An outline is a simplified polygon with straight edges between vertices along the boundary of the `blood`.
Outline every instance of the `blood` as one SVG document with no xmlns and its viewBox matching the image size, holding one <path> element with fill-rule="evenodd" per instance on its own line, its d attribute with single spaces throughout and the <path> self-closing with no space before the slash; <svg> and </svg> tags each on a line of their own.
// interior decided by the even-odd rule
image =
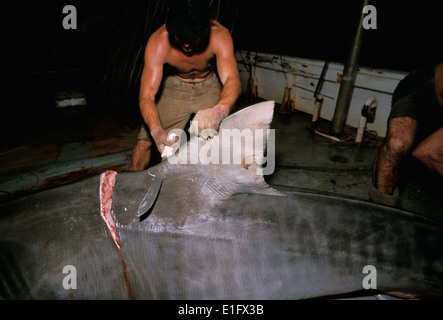
<svg viewBox="0 0 443 320">
<path fill-rule="evenodd" d="M 120 241 L 119 237 L 114 220 L 111 214 L 112 201 L 113 195 L 113 190 L 117 173 L 118 172 L 109 170 L 100 175 L 100 213 L 107 226 L 116 245 L 120 250 Z"/>
<path fill-rule="evenodd" d="M 121 249 L 119 236 L 116 227 L 115 222 L 111 214 L 112 201 L 113 197 L 113 192 L 117 171 L 108 170 L 100 175 L 100 212 L 101 216 L 105 222 L 110 232 L 120 257 L 123 269 L 123 275 L 126 285 L 129 300 L 135 300 L 130 284 L 127 265 L 122 249 Z"/>
<path fill-rule="evenodd" d="M 133 294 L 130 284 L 128 273 L 127 264 L 122 250 L 120 249 L 117 250 L 120 256 L 122 264 L 123 270 L 123 275 L 126 285 L 128 296 L 129 299 L 132 300 L 136 300 Z"/>
</svg>

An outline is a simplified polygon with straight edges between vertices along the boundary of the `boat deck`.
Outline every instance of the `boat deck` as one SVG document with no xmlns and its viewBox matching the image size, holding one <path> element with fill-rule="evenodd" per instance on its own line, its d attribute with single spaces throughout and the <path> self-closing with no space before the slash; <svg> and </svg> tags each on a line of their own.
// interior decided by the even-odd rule
<svg viewBox="0 0 443 320">
<path fill-rule="evenodd" d="M 5 201 L 47 188 L 53 187 L 98 174 L 109 169 L 120 171 L 128 170 L 132 150 L 141 122 L 138 112 L 129 112 L 122 108 L 104 109 L 79 106 L 54 110 L 47 120 L 39 123 L 39 128 L 28 127 L 25 131 L 13 135 L 0 149 L 0 201 Z M 275 129 L 276 143 L 276 167 L 273 174 L 265 177 L 269 184 L 284 187 L 293 187 L 306 190 L 362 199 L 368 201 L 368 192 L 373 160 L 383 140 L 370 132 L 366 132 L 362 144 L 355 144 L 352 137 L 355 130 L 346 127 L 349 140 L 337 142 L 316 134 L 309 130 L 312 116 L 299 111 L 288 114 L 279 114 L 277 105 L 271 128 Z M 400 194 L 398 207 L 410 211 L 437 219 L 443 220 L 443 179 L 431 174 L 423 167 L 411 160 L 406 166 L 407 175 L 403 175 L 399 184 Z M 256 103 L 243 97 L 239 101 L 239 108 Z M 329 125 L 329 121 L 321 120 L 319 125 L 325 127 Z"/>
</svg>

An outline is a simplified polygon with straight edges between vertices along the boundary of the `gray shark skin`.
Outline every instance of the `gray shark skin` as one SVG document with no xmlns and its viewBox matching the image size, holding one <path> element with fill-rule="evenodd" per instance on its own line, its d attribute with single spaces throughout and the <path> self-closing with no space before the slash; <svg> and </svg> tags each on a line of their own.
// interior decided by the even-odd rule
<svg viewBox="0 0 443 320">
<path fill-rule="evenodd" d="M 117 248 L 105 223 L 100 215 L 99 176 L 37 193 L 0 205 L 0 298 L 5 299 L 303 299 L 351 293 L 363 290 L 364 266 L 371 265 L 376 268 L 376 287 L 381 292 L 401 292 L 424 298 L 443 298 L 443 224 L 405 211 L 347 198 L 296 190 L 271 188 L 256 171 L 261 166 L 256 163 L 250 164 L 173 164 L 167 160 L 146 171 L 118 173 L 113 191 L 112 212 L 119 236 L 121 249 Z M 225 119 L 220 128 L 221 137 L 225 128 L 270 128 L 274 102 L 264 102 L 245 109 Z M 141 221 L 137 218 L 137 209 L 152 180 L 150 173 L 164 178 L 162 189 L 148 217 Z M 75 266 L 76 288 L 65 289 L 63 282 L 70 274 L 62 272 L 65 266 Z M 195 138 L 187 144 L 197 143 L 201 146 L 216 143 L 216 139 L 207 141 Z M 253 157 L 259 157 L 264 151 L 258 147 Z M 190 147 L 179 152 L 193 153 Z M 251 155 L 244 154 L 242 160 Z"/>
</svg>

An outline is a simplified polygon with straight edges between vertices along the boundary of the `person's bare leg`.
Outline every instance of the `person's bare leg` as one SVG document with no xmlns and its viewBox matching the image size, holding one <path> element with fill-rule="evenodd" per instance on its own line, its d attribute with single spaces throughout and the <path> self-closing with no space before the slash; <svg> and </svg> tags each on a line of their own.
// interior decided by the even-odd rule
<svg viewBox="0 0 443 320">
<path fill-rule="evenodd" d="M 443 176 L 443 127 L 435 132 L 420 143 L 417 147 L 413 152 L 412 155 L 424 164 L 430 169 L 434 171 Z"/>
<path fill-rule="evenodd" d="M 373 173 L 373 183 L 376 188 L 383 193 L 391 195 L 394 191 L 399 177 L 399 162 L 411 148 L 413 144 L 417 130 L 417 122 L 415 119 L 408 117 L 403 117 L 390 120 L 388 128 L 388 133 L 385 142 L 379 151 L 374 162 Z"/>
<path fill-rule="evenodd" d="M 145 170 L 149 164 L 151 156 L 151 151 L 153 143 L 154 142 L 139 139 L 134 147 L 132 152 L 132 156 L 130 166 L 130 171 L 138 171 Z"/>
</svg>

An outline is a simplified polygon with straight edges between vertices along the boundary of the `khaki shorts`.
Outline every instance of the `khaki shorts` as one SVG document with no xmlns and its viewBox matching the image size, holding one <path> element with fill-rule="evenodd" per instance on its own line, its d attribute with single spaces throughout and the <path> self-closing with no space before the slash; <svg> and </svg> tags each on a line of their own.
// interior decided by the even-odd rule
<svg viewBox="0 0 443 320">
<path fill-rule="evenodd" d="M 157 104 L 161 124 L 163 129 L 169 132 L 172 129 L 184 129 L 191 116 L 200 110 L 213 107 L 218 101 L 221 93 L 222 87 L 215 73 L 211 77 L 201 82 L 186 82 L 179 79 L 174 76 L 168 76 L 164 81 L 159 93 L 159 98 Z M 152 141 L 147 125 L 143 124 L 138 136 L 140 140 Z"/>
</svg>

